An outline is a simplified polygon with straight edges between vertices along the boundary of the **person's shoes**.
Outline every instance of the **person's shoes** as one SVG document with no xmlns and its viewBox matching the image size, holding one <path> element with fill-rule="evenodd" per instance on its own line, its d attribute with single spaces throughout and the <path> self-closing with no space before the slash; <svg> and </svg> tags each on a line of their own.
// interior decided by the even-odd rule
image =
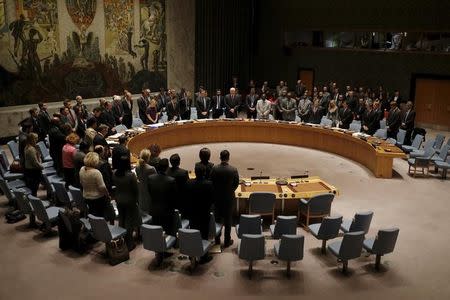
<svg viewBox="0 0 450 300">
<path fill-rule="evenodd" d="M 233 246 L 234 240 L 231 239 L 231 240 L 225 242 L 223 247 L 226 248 L 230 247 L 232 244 Z"/>
<path fill-rule="evenodd" d="M 199 264 L 205 264 L 211 261 L 214 258 L 210 255 L 204 255 L 206 256 L 202 256 L 199 261 Z"/>
</svg>

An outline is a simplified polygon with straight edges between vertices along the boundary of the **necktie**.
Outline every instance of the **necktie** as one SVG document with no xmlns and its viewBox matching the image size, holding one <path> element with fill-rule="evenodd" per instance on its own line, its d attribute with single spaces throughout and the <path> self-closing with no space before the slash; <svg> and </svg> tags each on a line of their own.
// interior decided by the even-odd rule
<svg viewBox="0 0 450 300">
<path fill-rule="evenodd" d="M 69 108 L 69 113 L 71 125 L 74 126 L 75 124 L 74 115 L 73 117 L 72 112 Z"/>
<path fill-rule="evenodd" d="M 405 116 L 404 122 L 406 123 L 406 121 L 410 111 L 408 110 Z"/>
<path fill-rule="evenodd" d="M 217 99 L 217 109 L 219 109 L 220 103 L 220 96 L 218 96 Z"/>
<path fill-rule="evenodd" d="M 206 101 L 204 97 L 203 100 L 204 108 L 206 111 Z"/>
</svg>

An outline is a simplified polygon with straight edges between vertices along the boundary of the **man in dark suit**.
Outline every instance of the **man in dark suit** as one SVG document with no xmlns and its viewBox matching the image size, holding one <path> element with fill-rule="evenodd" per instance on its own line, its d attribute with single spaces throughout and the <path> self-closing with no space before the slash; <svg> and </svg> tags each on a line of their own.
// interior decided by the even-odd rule
<svg viewBox="0 0 450 300">
<path fill-rule="evenodd" d="M 346 101 L 349 109 L 353 112 L 355 112 L 358 104 L 358 100 L 356 96 L 355 97 L 354 92 L 355 91 L 352 90 L 348 91 L 348 96 L 346 97 Z"/>
<path fill-rule="evenodd" d="M 199 152 L 199 154 L 200 162 L 198 162 L 194 165 L 196 166 L 200 164 L 205 166 L 206 170 L 205 178 L 208 179 L 210 179 L 210 175 L 214 164 L 209 161 L 210 159 L 211 153 L 209 148 L 202 148 Z"/>
<path fill-rule="evenodd" d="M 413 108 L 413 103 L 409 100 L 406 104 L 406 111 L 402 117 L 402 120 L 401 129 L 406 130 L 406 134 L 404 144 L 409 145 L 411 144 L 411 135 L 414 128 L 415 118 L 416 113 L 415 112 Z"/>
<path fill-rule="evenodd" d="M 324 115 L 322 107 L 320 105 L 319 99 L 316 98 L 313 103 L 313 105 L 308 116 L 308 122 L 314 124 L 320 124 L 322 116 Z"/>
<path fill-rule="evenodd" d="M 348 105 L 346 100 L 342 103 L 342 107 L 339 111 L 339 127 L 345 129 L 349 129 L 350 124 L 353 120 L 353 114 Z"/>
<path fill-rule="evenodd" d="M 166 174 L 169 164 L 168 160 L 165 158 L 160 160 L 156 168 L 158 174 L 153 174 L 148 177 L 148 188 L 150 196 L 152 200 L 150 212 L 153 218 L 152 224 L 162 226 L 165 232 L 170 235 L 175 235 L 173 223 L 173 218 L 177 194 L 177 189 L 176 180 Z"/>
<path fill-rule="evenodd" d="M 295 93 L 297 97 L 299 97 L 303 96 L 305 91 L 306 91 L 306 87 L 301 80 L 298 80 L 296 85 L 295 88 Z"/>
<path fill-rule="evenodd" d="M 207 97 L 207 94 L 205 90 L 202 90 L 199 96 L 196 100 L 197 119 L 205 119 L 209 117 L 209 112 L 211 104 L 211 101 L 209 97 Z"/>
<path fill-rule="evenodd" d="M 391 97 L 390 102 L 394 101 L 399 109 L 402 110 L 405 108 L 406 102 L 407 101 L 403 100 L 402 96 L 401 96 L 399 91 L 397 90 L 395 90 L 394 95 Z"/>
<path fill-rule="evenodd" d="M 108 135 L 109 128 L 107 125 L 103 124 L 100 124 L 97 129 L 97 133 L 94 138 L 93 141 L 93 146 L 101 145 L 105 147 L 109 147 L 107 142 L 106 139 L 107 133 Z"/>
<path fill-rule="evenodd" d="M 130 152 L 128 148 L 126 146 L 128 139 L 125 135 L 123 135 L 119 137 L 119 144 L 114 147 L 112 151 L 112 167 L 113 169 L 117 169 L 119 165 L 120 161 L 120 157 L 125 156 L 131 157 L 130 156 Z"/>
<path fill-rule="evenodd" d="M 113 95 L 113 107 L 112 109 L 115 121 L 115 125 L 117 125 L 122 124 L 123 116 L 123 108 L 120 96 L 115 95 L 114 97 Z"/>
<path fill-rule="evenodd" d="M 122 124 L 126 126 L 126 127 L 130 129 L 132 126 L 133 118 L 132 114 L 133 108 L 133 103 L 132 96 L 130 92 L 126 92 L 125 95 L 125 99 L 122 100 L 123 115 Z"/>
<path fill-rule="evenodd" d="M 212 112 L 212 117 L 215 119 L 219 118 L 223 113 L 224 103 L 224 96 L 222 96 L 221 91 L 220 89 L 217 89 L 216 94 L 212 99 L 212 106 L 211 104 Z"/>
<path fill-rule="evenodd" d="M 256 107 L 257 102 L 259 98 L 257 94 L 256 93 L 255 88 L 251 88 L 250 91 L 249 96 L 248 94 L 246 98 L 246 102 L 247 118 L 250 119 L 256 119 L 257 114 Z"/>
<path fill-rule="evenodd" d="M 391 108 L 389 114 L 386 121 L 387 129 L 387 137 L 392 138 L 396 139 L 397 138 L 397 134 L 402 122 L 401 117 L 401 112 L 399 108 L 397 106 L 397 102 L 393 101 L 390 102 Z"/>
<path fill-rule="evenodd" d="M 224 103 L 226 108 L 225 113 L 227 118 L 236 118 L 237 116 L 238 109 L 240 105 L 241 100 L 240 99 L 240 95 L 236 95 L 236 89 L 234 88 L 230 88 L 230 93 L 225 96 L 225 101 Z"/>
<path fill-rule="evenodd" d="M 239 183 L 239 175 L 237 169 L 228 164 L 229 160 L 230 154 L 227 150 L 223 150 L 220 154 L 221 164 L 214 166 L 211 172 L 211 180 L 214 186 L 216 219 L 220 222 L 224 224 L 224 247 L 226 248 L 232 245 L 233 241 L 231 238 L 231 230 L 233 209 L 235 202 L 235 191 Z M 216 244 L 220 244 L 220 237 L 216 239 Z"/>
<path fill-rule="evenodd" d="M 40 129 L 39 138 L 39 140 L 44 140 L 47 134 L 50 127 L 50 121 L 51 119 L 49 114 L 47 110 L 47 104 L 42 102 L 38 104 L 39 110 L 39 112 L 37 118 L 37 122 Z"/>
<path fill-rule="evenodd" d="M 162 86 L 160 89 L 160 92 L 158 96 L 158 113 L 159 111 L 162 115 L 162 112 L 166 111 L 166 106 L 169 100 L 170 100 L 169 96 L 166 91 Z"/>
<path fill-rule="evenodd" d="M 205 178 L 206 168 L 204 165 L 200 164 L 195 166 L 195 172 L 196 178 L 188 181 L 186 185 L 186 206 L 188 209 L 187 213 L 190 224 L 190 228 L 199 230 L 203 239 L 208 241 L 210 210 L 213 203 L 214 190 L 212 182 Z M 201 262 L 206 262 L 212 259 L 207 255 L 201 258 Z"/>
<path fill-rule="evenodd" d="M 149 121 L 146 113 L 149 103 L 150 90 L 148 89 L 143 89 L 141 95 L 137 101 L 139 110 L 139 116 L 140 118 L 144 124 L 149 124 Z"/>
<path fill-rule="evenodd" d="M 180 116 L 180 110 L 179 105 L 176 94 L 174 92 L 172 93 L 171 94 L 171 98 L 169 102 L 168 102 L 166 106 L 167 114 L 167 120 L 170 121 L 175 121 L 179 120 Z"/>
<path fill-rule="evenodd" d="M 170 160 L 171 168 L 168 168 L 167 175 L 173 177 L 176 181 L 178 194 L 177 199 L 176 208 L 179 209 L 183 216 L 186 215 L 186 203 L 183 203 L 182 198 L 184 191 L 186 183 L 189 180 L 188 171 L 179 167 L 181 160 L 179 154 L 174 154 L 170 156 Z"/>
<path fill-rule="evenodd" d="M 107 125 L 109 129 L 109 133 L 111 133 L 111 129 L 115 126 L 115 121 L 114 114 L 112 110 L 113 107 L 112 106 L 111 102 L 107 101 L 105 103 L 105 108 L 100 114 L 98 121 L 99 124 L 103 124 Z"/>
<path fill-rule="evenodd" d="M 362 132 L 366 133 L 370 135 L 373 135 L 380 126 L 379 121 L 379 117 L 374 109 L 372 101 L 368 101 L 366 107 L 367 105 L 367 108 L 362 119 Z"/>
</svg>

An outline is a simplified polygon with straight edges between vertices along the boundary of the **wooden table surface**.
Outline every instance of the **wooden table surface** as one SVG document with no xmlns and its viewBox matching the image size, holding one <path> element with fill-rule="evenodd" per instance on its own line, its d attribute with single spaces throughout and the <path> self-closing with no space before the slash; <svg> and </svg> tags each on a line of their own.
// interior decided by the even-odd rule
<svg viewBox="0 0 450 300">
<path fill-rule="evenodd" d="M 365 140 L 352 136 L 350 132 L 301 124 L 297 123 L 265 122 L 246 120 L 213 120 L 211 121 L 192 121 L 188 123 L 175 123 L 157 128 L 148 128 L 146 132 L 137 135 L 128 141 L 128 147 L 133 155 L 137 157 L 140 151 L 154 143 L 158 144 L 163 150 L 186 145 L 222 142 L 250 142 L 279 144 L 303 147 L 325 151 L 346 157 L 363 165 L 373 172 L 376 177 L 385 178 L 392 178 L 393 159 L 405 157 L 404 153 L 398 148 L 378 139 L 371 137 Z"/>
</svg>

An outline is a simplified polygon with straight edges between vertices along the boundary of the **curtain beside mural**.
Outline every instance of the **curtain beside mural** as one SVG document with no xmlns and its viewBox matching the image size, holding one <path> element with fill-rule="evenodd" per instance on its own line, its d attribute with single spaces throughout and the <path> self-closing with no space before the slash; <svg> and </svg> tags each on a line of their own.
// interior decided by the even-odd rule
<svg viewBox="0 0 450 300">
<path fill-rule="evenodd" d="M 116 94 L 122 94 L 125 89 L 137 94 L 143 88 L 159 89 L 166 86 L 167 77 L 165 11 L 165 0 L 104 0 L 100 10 L 97 0 L 80 1 L 76 0 L 22 0 L 8 1 L 0 0 L 0 106 L 18 105 L 46 101 L 60 101 L 65 98 L 73 98 L 78 94 L 85 98 L 100 97 Z M 73 29 L 60 41 L 60 26 L 69 26 Z M 104 16 L 104 27 L 99 30 L 98 26 L 93 26 L 94 20 Z M 70 18 L 58 19 L 58 9 L 66 9 Z M 7 11 L 15 10 L 15 18 L 9 21 Z M 139 24 L 135 24 L 135 11 L 139 11 Z M 104 49 L 100 48 L 100 39 L 104 39 Z M 135 2 L 140 6 L 135 10 Z"/>
</svg>

